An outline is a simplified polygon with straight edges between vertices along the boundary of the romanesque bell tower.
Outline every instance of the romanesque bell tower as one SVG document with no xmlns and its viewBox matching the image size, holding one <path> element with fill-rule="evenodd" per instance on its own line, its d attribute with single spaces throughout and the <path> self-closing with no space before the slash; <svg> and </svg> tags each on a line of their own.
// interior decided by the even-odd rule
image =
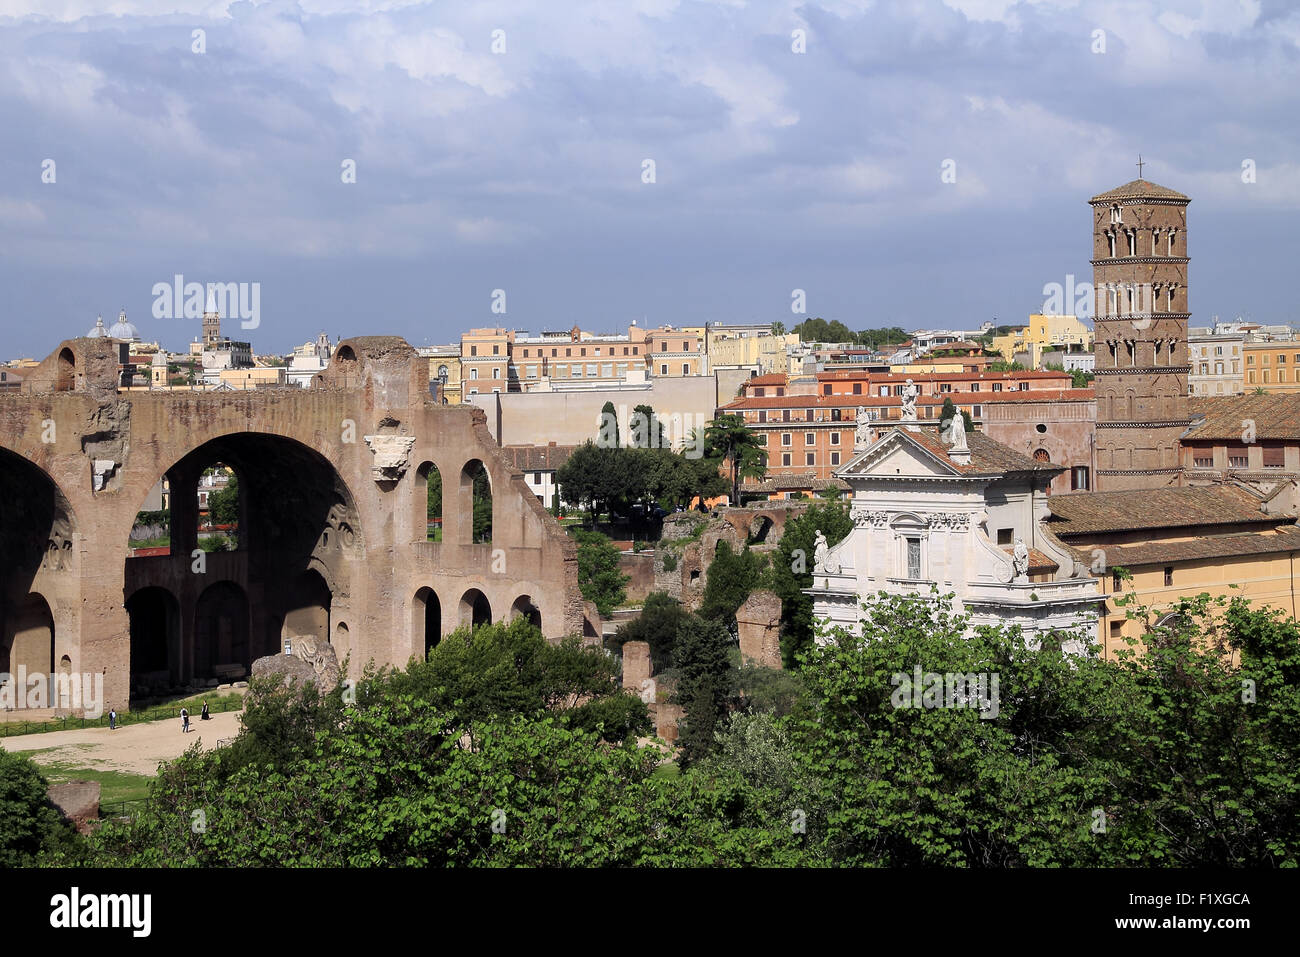
<svg viewBox="0 0 1300 957">
<path fill-rule="evenodd" d="M 1092 197 L 1094 290 L 1095 299 L 1096 491 L 1168 487 L 1181 484 L 1178 441 L 1188 424 L 1188 297 L 1187 196 L 1140 178 L 1125 185 Z"/>
</svg>

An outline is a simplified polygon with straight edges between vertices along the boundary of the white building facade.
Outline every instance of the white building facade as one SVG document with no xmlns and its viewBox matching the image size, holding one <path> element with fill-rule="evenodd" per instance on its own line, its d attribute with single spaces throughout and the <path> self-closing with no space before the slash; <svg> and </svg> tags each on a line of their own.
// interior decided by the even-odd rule
<svg viewBox="0 0 1300 957">
<path fill-rule="evenodd" d="M 851 485 L 852 532 L 833 548 L 818 548 L 812 589 L 815 620 L 857 633 L 863 603 L 879 593 L 953 595 L 954 612 L 970 614 L 970 625 L 1018 625 L 1032 641 L 1054 632 L 1090 632 L 1101 600 L 1096 580 L 1039 524 L 1047 515 L 1047 486 L 1060 469 L 1025 457 L 977 432 L 956 440 L 933 429 L 902 426 L 889 429 L 834 474 Z M 1079 651 L 1079 643 L 1067 641 L 1064 646 Z"/>
</svg>

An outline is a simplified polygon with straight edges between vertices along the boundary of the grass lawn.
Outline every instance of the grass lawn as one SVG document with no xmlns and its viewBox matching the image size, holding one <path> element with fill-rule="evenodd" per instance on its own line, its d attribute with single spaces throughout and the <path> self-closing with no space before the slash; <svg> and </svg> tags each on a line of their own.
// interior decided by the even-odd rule
<svg viewBox="0 0 1300 957">
<path fill-rule="evenodd" d="M 47 763 L 39 767 L 51 785 L 71 780 L 90 780 L 99 782 L 101 786 L 101 804 L 129 800 L 147 799 L 153 777 L 126 772 L 82 767 L 67 762 Z"/>
</svg>

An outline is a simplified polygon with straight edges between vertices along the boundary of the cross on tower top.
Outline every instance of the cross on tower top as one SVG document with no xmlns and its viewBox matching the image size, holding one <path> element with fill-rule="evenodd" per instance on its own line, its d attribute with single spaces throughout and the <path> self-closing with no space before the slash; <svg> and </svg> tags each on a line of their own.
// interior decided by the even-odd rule
<svg viewBox="0 0 1300 957">
<path fill-rule="evenodd" d="M 1139 160 L 1137 164 L 1139 171 L 1139 179 L 1142 179 L 1142 167 L 1145 165 L 1142 159 L 1141 154 L 1139 154 Z"/>
</svg>

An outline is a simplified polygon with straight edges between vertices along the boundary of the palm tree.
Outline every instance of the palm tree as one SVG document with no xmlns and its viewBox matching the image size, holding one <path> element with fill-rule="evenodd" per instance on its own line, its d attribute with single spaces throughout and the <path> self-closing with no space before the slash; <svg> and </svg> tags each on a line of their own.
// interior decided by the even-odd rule
<svg viewBox="0 0 1300 957">
<path fill-rule="evenodd" d="M 725 414 L 718 417 L 707 426 L 705 435 L 706 441 L 711 451 L 728 462 L 732 489 L 732 505 L 740 505 L 739 485 L 741 477 L 761 478 L 767 473 L 763 458 L 763 450 L 740 414 Z"/>
</svg>

